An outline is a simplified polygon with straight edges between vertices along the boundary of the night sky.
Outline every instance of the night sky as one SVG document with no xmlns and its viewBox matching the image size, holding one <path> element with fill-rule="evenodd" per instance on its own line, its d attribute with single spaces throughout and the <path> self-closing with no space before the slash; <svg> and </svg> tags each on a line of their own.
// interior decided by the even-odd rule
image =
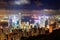
<svg viewBox="0 0 60 40">
<path fill-rule="evenodd" d="M 60 9 L 60 0 L 29 0 L 30 3 L 29 4 L 19 5 L 9 5 L 9 2 L 13 0 L 3 0 L 5 2 L 7 3 L 7 6 L 4 6 L 5 9 L 12 9 L 16 10 L 14 9 L 18 10 L 23 9 L 31 10 L 35 10 L 48 9 L 56 9 L 54 10 L 59 9 Z M 2 8 L 1 4 L 0 7 L 1 8 Z M 0 0 L 0 2 L 3 1 Z M 15 0 L 12 1 L 14 2 Z"/>
</svg>

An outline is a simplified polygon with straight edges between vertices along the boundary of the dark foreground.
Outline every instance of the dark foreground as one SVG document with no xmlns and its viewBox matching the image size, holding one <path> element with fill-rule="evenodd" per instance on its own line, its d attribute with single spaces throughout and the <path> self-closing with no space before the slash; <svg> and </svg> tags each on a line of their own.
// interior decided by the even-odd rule
<svg viewBox="0 0 60 40">
<path fill-rule="evenodd" d="M 60 29 L 58 30 L 54 30 L 52 33 L 43 35 L 33 36 L 34 37 L 30 36 L 29 38 L 23 37 L 21 37 L 21 40 L 60 40 Z"/>
</svg>

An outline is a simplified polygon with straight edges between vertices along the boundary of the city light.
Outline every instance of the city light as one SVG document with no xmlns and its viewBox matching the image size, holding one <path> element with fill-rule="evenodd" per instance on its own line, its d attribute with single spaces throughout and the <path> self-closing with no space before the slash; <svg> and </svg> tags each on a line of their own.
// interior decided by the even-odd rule
<svg viewBox="0 0 60 40">
<path fill-rule="evenodd" d="M 12 17 L 12 22 L 16 23 L 17 19 L 17 16 L 15 15 L 13 16 Z"/>
<path fill-rule="evenodd" d="M 24 4 L 28 4 L 29 3 L 28 0 L 18 0 L 13 3 L 19 5 Z"/>
<path fill-rule="evenodd" d="M 0 22 L 8 22 L 8 20 L 0 20 Z"/>
<path fill-rule="evenodd" d="M 18 16 L 14 15 L 13 14 L 12 19 L 16 19 L 17 17 Z"/>
<path fill-rule="evenodd" d="M 42 10 L 46 12 L 50 10 L 47 9 Z"/>
</svg>

